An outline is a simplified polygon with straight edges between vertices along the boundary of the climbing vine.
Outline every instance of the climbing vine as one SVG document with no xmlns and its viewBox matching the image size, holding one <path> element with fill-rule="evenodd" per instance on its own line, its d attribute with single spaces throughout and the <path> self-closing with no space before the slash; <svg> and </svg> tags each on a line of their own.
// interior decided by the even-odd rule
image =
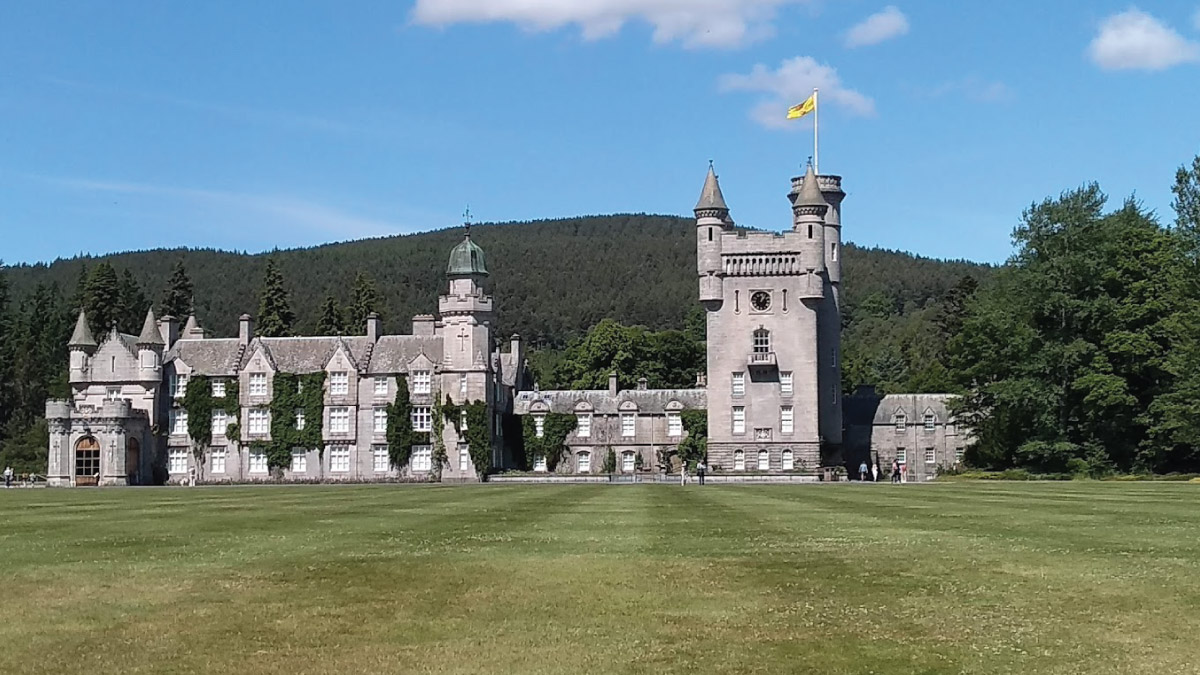
<svg viewBox="0 0 1200 675">
<path fill-rule="evenodd" d="M 561 413 L 550 413 L 543 416 L 542 437 L 537 437 L 535 415 L 522 416 L 522 433 L 526 466 L 532 468 L 535 464 L 538 457 L 545 457 L 548 471 L 554 472 L 564 452 L 566 438 L 576 428 L 577 420 L 576 415 Z"/>
<path fill-rule="evenodd" d="M 444 440 L 444 412 L 438 396 L 439 391 L 434 390 L 433 395 L 434 406 L 433 404 L 431 425 L 432 431 L 432 458 L 433 480 L 440 481 L 443 468 L 448 464 L 448 460 Z"/>
<path fill-rule="evenodd" d="M 467 443 L 471 459 L 479 477 L 483 477 L 491 470 L 491 427 L 488 408 L 485 402 L 479 401 L 455 406 L 448 394 L 442 407 L 443 419 L 448 419 L 454 427 L 459 438 Z M 466 431 L 460 428 L 464 417 L 466 422 Z"/>
<path fill-rule="evenodd" d="M 211 383 L 208 377 L 201 375 L 197 375 L 189 379 L 187 389 L 182 402 L 182 406 L 187 413 L 187 430 L 193 446 L 193 452 L 198 460 L 202 458 L 204 449 L 211 445 L 211 419 L 214 406 L 211 391 Z"/>
<path fill-rule="evenodd" d="M 429 442 L 429 432 L 417 432 L 413 431 L 411 399 L 406 377 L 397 377 L 397 384 L 394 402 L 388 405 L 387 410 L 388 423 L 386 436 L 388 443 L 389 460 L 392 466 L 399 470 L 409 465 L 413 445 L 425 444 Z"/>
<path fill-rule="evenodd" d="M 223 408 L 229 420 L 225 434 L 228 440 L 240 443 L 240 419 L 241 413 L 239 380 L 236 376 L 225 380 L 225 394 L 223 398 Z"/>
<path fill-rule="evenodd" d="M 677 450 L 681 460 L 691 467 L 704 458 L 707 453 L 707 413 L 703 410 L 684 410 L 681 414 L 682 425 L 688 436 L 678 444 Z"/>
<path fill-rule="evenodd" d="M 282 469 L 290 464 L 293 448 L 317 449 L 320 456 L 324 456 L 322 430 L 323 422 L 325 371 L 302 375 L 278 373 L 274 376 L 270 407 L 271 441 L 255 444 L 266 452 L 268 467 L 273 470 Z M 305 422 L 304 429 L 297 429 L 297 411 L 303 412 Z"/>
</svg>

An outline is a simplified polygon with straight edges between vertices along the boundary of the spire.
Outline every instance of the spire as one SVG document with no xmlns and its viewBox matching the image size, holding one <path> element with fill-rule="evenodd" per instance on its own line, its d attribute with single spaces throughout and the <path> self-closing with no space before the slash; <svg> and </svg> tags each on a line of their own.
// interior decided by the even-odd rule
<svg viewBox="0 0 1200 675">
<path fill-rule="evenodd" d="M 72 335 L 68 343 L 68 347 L 96 347 L 97 344 L 90 330 L 85 311 L 81 309 Z"/>
<path fill-rule="evenodd" d="M 806 171 L 799 194 L 794 204 L 797 207 L 803 206 L 818 207 L 829 207 L 823 196 L 812 164 L 810 161 Z"/>
<path fill-rule="evenodd" d="M 183 331 L 184 335 L 191 333 L 197 332 L 201 330 L 197 320 L 194 314 L 190 314 L 184 326 Z"/>
<path fill-rule="evenodd" d="M 694 210 L 698 213 L 702 211 L 712 211 L 716 210 L 721 211 L 728 212 L 728 207 L 723 197 L 717 176 L 713 167 L 711 159 L 709 168 L 702 191 L 700 198 Z"/>
<path fill-rule="evenodd" d="M 141 345 L 165 345 L 158 327 L 152 308 L 149 308 L 142 329 L 136 344 Z"/>
</svg>

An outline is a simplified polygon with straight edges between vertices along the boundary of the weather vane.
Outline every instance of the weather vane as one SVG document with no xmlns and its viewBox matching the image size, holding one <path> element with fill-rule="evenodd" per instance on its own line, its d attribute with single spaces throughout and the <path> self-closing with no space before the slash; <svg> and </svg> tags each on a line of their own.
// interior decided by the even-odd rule
<svg viewBox="0 0 1200 675">
<path fill-rule="evenodd" d="M 469 232 L 472 222 L 472 217 L 469 205 L 468 204 L 463 214 L 464 222 L 464 226 L 466 230 L 467 235 L 469 236 Z"/>
</svg>

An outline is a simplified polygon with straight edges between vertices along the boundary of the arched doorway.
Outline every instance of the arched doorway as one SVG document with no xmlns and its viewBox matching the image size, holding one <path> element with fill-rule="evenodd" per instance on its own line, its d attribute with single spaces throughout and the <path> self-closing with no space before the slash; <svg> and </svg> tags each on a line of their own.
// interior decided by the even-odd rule
<svg viewBox="0 0 1200 675">
<path fill-rule="evenodd" d="M 75 486 L 97 486 L 100 470 L 100 443 L 93 437 L 89 436 L 80 439 L 75 445 Z"/>
<path fill-rule="evenodd" d="M 135 438 L 129 438 L 127 442 L 125 467 L 127 476 L 127 483 L 130 485 L 136 485 L 140 484 L 140 442 Z"/>
</svg>

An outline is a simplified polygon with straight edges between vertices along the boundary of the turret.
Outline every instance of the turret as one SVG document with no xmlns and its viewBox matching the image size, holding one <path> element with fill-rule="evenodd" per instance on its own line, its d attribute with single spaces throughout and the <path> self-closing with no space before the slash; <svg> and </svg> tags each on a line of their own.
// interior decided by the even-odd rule
<svg viewBox="0 0 1200 675">
<path fill-rule="evenodd" d="M 158 382 L 161 378 L 161 362 L 162 352 L 165 345 L 158 323 L 151 307 L 147 313 L 142 329 L 136 343 L 138 351 L 138 366 L 139 380 L 147 382 Z"/>
<path fill-rule="evenodd" d="M 839 285 L 841 280 L 841 270 L 842 244 L 840 214 L 842 201 L 846 195 L 841 186 L 841 177 L 834 175 L 819 175 L 818 180 L 822 195 L 830 207 L 825 217 L 825 256 L 829 280 L 835 285 Z"/>
<path fill-rule="evenodd" d="M 825 220 L 829 207 L 821 192 L 816 175 L 810 163 L 797 191 L 793 189 L 789 196 L 793 204 L 793 228 L 799 235 L 798 239 L 801 243 L 801 269 L 809 271 L 808 288 L 802 296 L 818 298 L 824 295 L 822 272 L 826 271 L 824 246 Z"/>
<path fill-rule="evenodd" d="M 711 163 L 706 177 L 700 198 L 694 210 L 697 223 L 697 261 L 700 291 L 700 301 L 707 306 L 717 307 L 723 299 L 723 285 L 721 265 L 721 234 L 732 227 L 729 210 L 721 191 L 718 178 Z"/>
<path fill-rule="evenodd" d="M 484 251 L 471 240 L 469 225 L 465 231 L 463 240 L 451 251 L 446 272 L 449 283 L 448 293 L 439 298 L 439 309 L 444 325 L 443 329 L 445 362 L 451 370 L 486 370 L 487 361 L 484 356 L 491 353 L 490 326 L 493 307 L 492 298 L 484 293 L 483 284 L 488 275 Z"/>
<path fill-rule="evenodd" d="M 94 353 L 98 345 L 91 333 L 85 311 L 81 309 L 73 332 L 68 344 L 70 355 L 70 365 L 69 382 L 74 383 L 82 383 L 88 380 L 87 372 L 89 359 Z"/>
</svg>

